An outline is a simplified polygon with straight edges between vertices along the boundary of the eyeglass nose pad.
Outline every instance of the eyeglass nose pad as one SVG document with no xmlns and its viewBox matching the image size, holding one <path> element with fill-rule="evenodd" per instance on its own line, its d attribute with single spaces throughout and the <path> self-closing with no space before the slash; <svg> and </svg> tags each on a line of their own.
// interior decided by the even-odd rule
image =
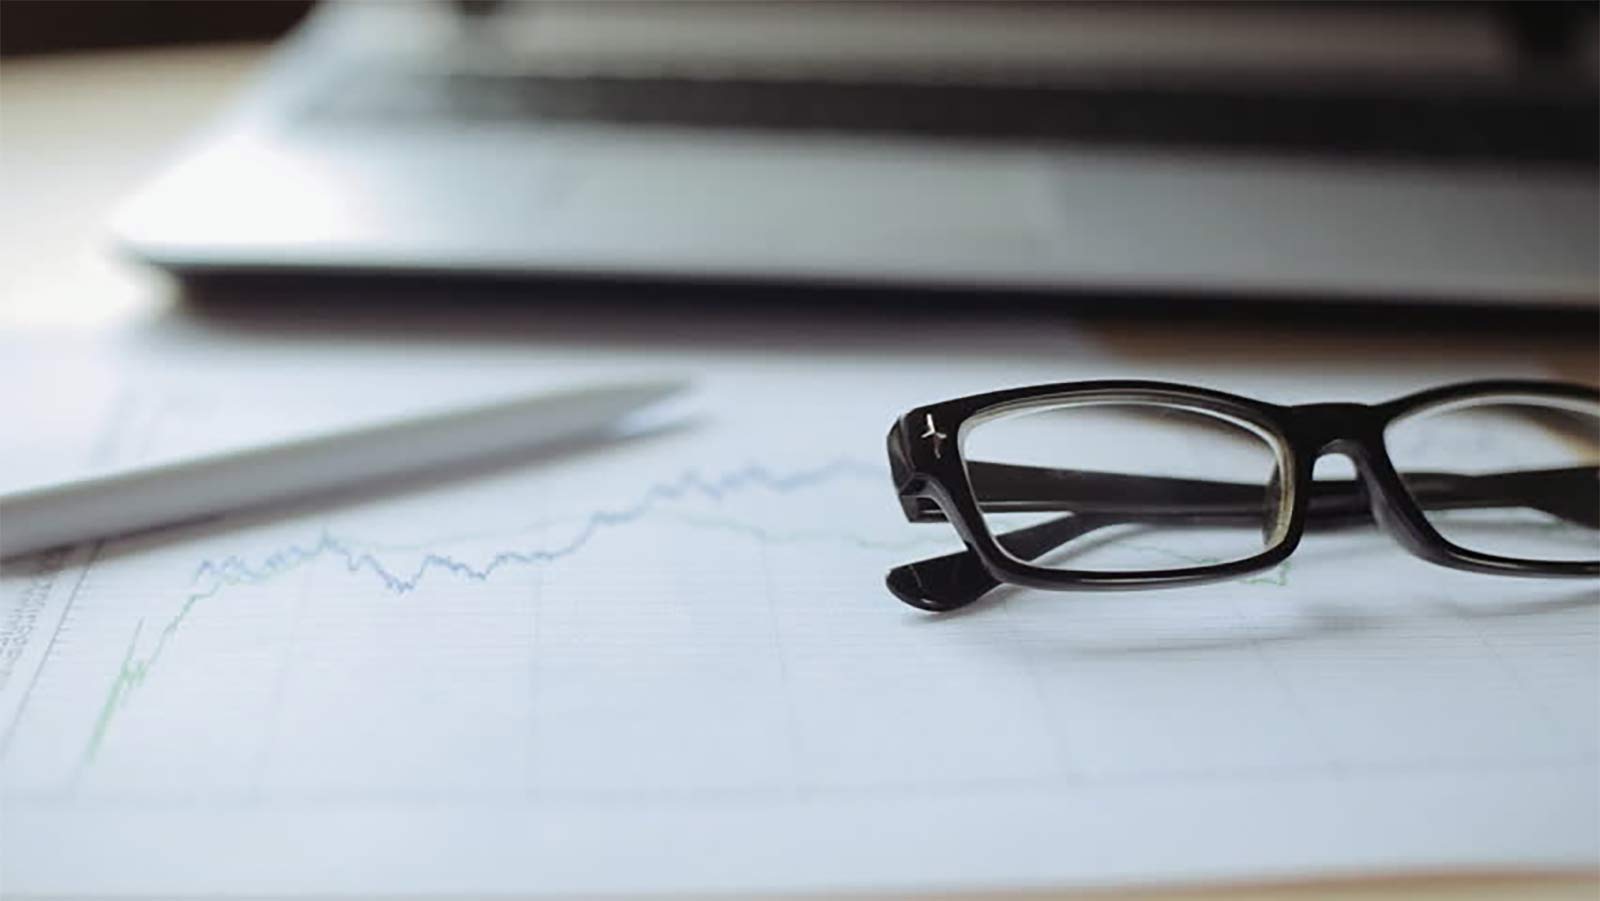
<svg viewBox="0 0 1600 901">
<path fill-rule="evenodd" d="M 1274 461 L 1266 486 L 1262 524 L 1263 547 L 1270 547 L 1278 543 L 1286 533 L 1289 525 L 1289 506 L 1286 502 L 1282 470 L 1278 462 Z"/>
</svg>

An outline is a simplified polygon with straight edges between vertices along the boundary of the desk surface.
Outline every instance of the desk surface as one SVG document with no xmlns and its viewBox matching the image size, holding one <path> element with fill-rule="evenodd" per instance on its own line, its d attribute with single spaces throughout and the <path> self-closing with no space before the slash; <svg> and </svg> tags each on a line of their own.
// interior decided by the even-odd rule
<svg viewBox="0 0 1600 901">
<path fill-rule="evenodd" d="M 171 313 L 176 291 L 166 279 L 117 259 L 107 251 L 100 226 L 113 203 L 150 174 L 228 98 L 266 50 L 249 46 L 193 50 L 100 54 L 8 62 L 0 68 L 0 107 L 4 136 L 0 151 L 0 274 L 0 327 L 14 335 L 32 333 L 100 335 Z M 1100 318 L 1082 324 L 1099 340 L 1121 347 L 1130 355 L 1175 359 L 1198 354 L 1309 355 L 1381 366 L 1384 359 L 1533 360 L 1570 378 L 1596 381 L 1597 346 L 1593 335 L 1523 334 L 1508 342 L 1504 335 L 1465 331 L 1444 334 L 1414 329 L 1314 331 L 1290 324 L 1199 324 L 1175 331 L 1154 320 Z M 1071 897 L 1171 899 L 1228 896 L 1260 899 L 1343 898 L 1594 898 L 1600 882 L 1588 876 L 1510 876 L 1384 879 L 1215 891 L 1181 890 L 1147 893 L 1087 893 Z"/>
</svg>

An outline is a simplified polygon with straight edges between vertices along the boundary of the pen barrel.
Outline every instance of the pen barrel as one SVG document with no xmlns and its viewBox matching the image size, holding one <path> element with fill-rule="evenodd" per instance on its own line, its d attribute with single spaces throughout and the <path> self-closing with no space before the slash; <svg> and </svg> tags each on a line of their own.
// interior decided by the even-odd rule
<svg viewBox="0 0 1600 901">
<path fill-rule="evenodd" d="M 232 511 L 313 496 L 335 490 L 597 435 L 626 413 L 676 390 L 676 386 L 643 385 L 580 390 L 481 406 L 126 471 L 110 473 L 70 483 L 25 490 L 0 496 L 0 558 L 71 543 L 205 518 Z"/>
</svg>

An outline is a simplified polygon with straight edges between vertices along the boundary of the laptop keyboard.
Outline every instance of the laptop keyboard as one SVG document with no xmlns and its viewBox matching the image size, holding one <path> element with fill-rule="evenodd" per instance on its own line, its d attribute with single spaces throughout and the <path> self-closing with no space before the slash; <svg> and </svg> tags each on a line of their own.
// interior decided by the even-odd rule
<svg viewBox="0 0 1600 901">
<path fill-rule="evenodd" d="M 318 124 L 389 123 L 411 120 L 544 122 L 824 133 L 913 138 L 1207 147 L 1343 156 L 1591 164 L 1598 160 L 1594 95 L 1456 91 L 1435 93 L 1313 89 L 1268 93 L 1204 86 L 1180 89 L 1166 86 L 852 82 L 666 77 L 380 73 L 369 71 L 348 76 L 306 109 L 307 120 Z"/>
</svg>

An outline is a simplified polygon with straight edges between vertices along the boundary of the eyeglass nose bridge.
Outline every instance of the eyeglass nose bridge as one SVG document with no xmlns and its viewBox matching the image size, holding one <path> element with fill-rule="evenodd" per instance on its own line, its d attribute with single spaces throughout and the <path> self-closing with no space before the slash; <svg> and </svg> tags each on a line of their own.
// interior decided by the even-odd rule
<svg viewBox="0 0 1600 901">
<path fill-rule="evenodd" d="M 1314 458 L 1329 453 L 1349 454 L 1368 453 L 1381 448 L 1381 426 L 1374 408 L 1360 403 L 1320 403 L 1290 407 L 1296 428 L 1296 445 L 1311 450 Z"/>
<path fill-rule="evenodd" d="M 1437 556 L 1431 549 L 1436 540 L 1388 457 L 1383 441 L 1384 419 L 1374 407 L 1356 403 L 1325 403 L 1296 407 L 1297 445 L 1307 449 L 1307 459 L 1301 461 L 1301 476 L 1310 484 L 1317 460 L 1325 456 L 1342 456 L 1350 460 L 1364 489 L 1371 514 L 1379 527 L 1413 553 L 1431 559 Z"/>
</svg>

